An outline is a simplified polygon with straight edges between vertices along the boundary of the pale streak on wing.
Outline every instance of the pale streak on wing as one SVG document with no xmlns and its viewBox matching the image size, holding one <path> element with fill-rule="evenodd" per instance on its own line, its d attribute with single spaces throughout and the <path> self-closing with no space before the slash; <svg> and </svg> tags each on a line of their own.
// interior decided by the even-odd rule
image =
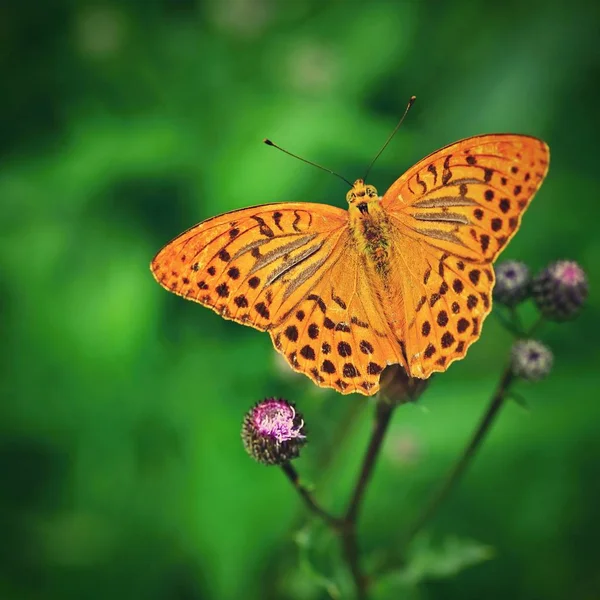
<svg viewBox="0 0 600 600">
<path fill-rule="evenodd" d="M 319 284 L 321 280 L 336 264 L 342 253 L 337 251 L 338 246 L 347 239 L 348 231 L 344 229 L 339 232 L 337 238 L 325 238 L 316 244 L 317 248 L 313 247 L 309 253 L 303 253 L 302 259 L 289 266 L 289 269 L 269 285 L 262 288 L 265 293 L 269 290 L 276 290 L 271 299 L 273 322 L 278 324 L 287 319 L 289 315 L 311 292 L 314 287 Z M 298 298 L 290 303 L 288 301 L 296 291 L 299 291 Z M 304 260 L 313 259 L 308 266 L 304 266 Z M 317 255 L 320 251 L 322 256 Z"/>
<path fill-rule="evenodd" d="M 261 238 L 249 243 L 242 247 L 233 254 L 232 260 L 234 260 L 256 248 L 259 248 L 270 241 L 268 238 Z M 228 232 L 224 232 L 219 235 L 223 235 Z M 215 238 L 208 243 L 212 243 Z"/>
<path fill-rule="evenodd" d="M 321 249 L 324 243 L 322 240 L 312 246 L 295 255 L 283 260 L 281 264 L 276 267 L 267 277 L 264 284 L 266 286 L 270 285 L 278 279 L 284 274 L 310 257 Z"/>
<path fill-rule="evenodd" d="M 286 254 L 296 249 L 305 245 L 316 237 L 317 234 L 312 234 L 307 236 L 303 236 L 288 243 L 271 250 L 264 255 L 258 258 L 249 273 L 249 274 L 253 274 L 259 270 L 275 261 Z"/>
<path fill-rule="evenodd" d="M 412 206 L 418 208 L 439 208 L 463 206 L 470 206 L 477 205 L 477 202 L 471 198 L 463 196 L 447 196 L 443 197 L 429 198 L 415 202 Z M 479 183 L 476 179 L 475 182 Z"/>
<path fill-rule="evenodd" d="M 429 229 L 411 228 L 407 227 L 424 236 L 442 240 L 454 243 L 461 246 L 465 246 L 465 244 L 461 241 L 459 237 L 455 235 L 451 232 L 435 229 Z"/>
<path fill-rule="evenodd" d="M 292 294 L 302 285 L 317 273 L 328 259 L 329 257 L 326 255 L 316 262 L 312 264 L 303 271 L 298 274 L 287 284 L 283 297 L 284 301 L 288 299 L 291 294 Z"/>
<path fill-rule="evenodd" d="M 423 221 L 444 222 L 452 222 L 462 224 L 469 224 L 470 222 L 469 218 L 465 215 L 457 213 L 445 212 L 439 212 L 435 213 L 417 213 L 413 215 L 414 219 Z"/>
</svg>

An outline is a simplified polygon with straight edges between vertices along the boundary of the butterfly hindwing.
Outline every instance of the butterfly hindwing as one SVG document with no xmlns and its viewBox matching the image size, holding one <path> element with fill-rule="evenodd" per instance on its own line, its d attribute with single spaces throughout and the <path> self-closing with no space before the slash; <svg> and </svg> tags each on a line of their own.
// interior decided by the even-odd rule
<svg viewBox="0 0 600 600">
<path fill-rule="evenodd" d="M 368 281 L 361 257 L 347 236 L 345 244 L 338 246 L 323 277 L 316 279 L 310 290 L 286 317 L 271 330 L 271 335 L 276 348 L 295 370 L 305 373 L 319 385 L 332 388 L 344 394 L 357 392 L 370 396 L 378 391 L 380 374 L 387 365 L 398 363 L 405 365 L 399 344 L 395 342 L 372 284 Z"/>
<path fill-rule="evenodd" d="M 415 242 L 414 251 L 411 243 L 405 246 L 409 254 L 411 279 L 406 282 L 402 280 L 398 294 L 402 294 L 405 301 L 406 311 L 395 324 L 395 334 L 405 340 L 410 375 L 423 378 L 434 372 L 446 370 L 452 362 L 464 357 L 468 348 L 480 335 L 482 322 L 491 309 L 491 291 L 494 281 L 492 264 L 476 264 L 457 258 L 424 243 Z M 404 268 L 403 261 L 397 268 Z M 408 273 L 405 267 L 402 272 Z"/>
</svg>

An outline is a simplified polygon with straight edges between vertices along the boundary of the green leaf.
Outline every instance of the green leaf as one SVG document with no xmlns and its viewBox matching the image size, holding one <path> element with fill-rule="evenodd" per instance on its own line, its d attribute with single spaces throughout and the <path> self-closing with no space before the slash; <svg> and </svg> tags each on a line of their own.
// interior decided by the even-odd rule
<svg viewBox="0 0 600 600">
<path fill-rule="evenodd" d="M 428 536 L 419 536 L 411 546 L 405 566 L 387 575 L 385 579 L 391 579 L 399 584 L 407 586 L 416 586 L 426 580 L 452 577 L 465 569 L 491 559 L 494 554 L 493 548 L 474 540 L 459 538 L 454 536 L 446 538 L 439 546 L 434 545 Z"/>
<path fill-rule="evenodd" d="M 298 579 L 296 592 L 300 592 L 299 596 L 306 597 L 311 597 L 314 595 L 310 588 L 322 590 L 333 600 L 337 600 L 343 597 L 338 584 L 330 578 L 323 574 L 314 566 L 309 552 L 318 541 L 314 539 L 318 536 L 313 528 L 309 524 L 307 526 L 297 531 L 294 536 L 294 540 L 298 548 L 298 570 L 296 574 Z M 298 589 L 301 579 L 304 591 Z"/>
<path fill-rule="evenodd" d="M 527 412 L 531 411 L 526 399 L 522 395 L 518 393 L 513 391 L 509 391 L 506 396 L 508 398 L 512 400 L 520 407 Z"/>
</svg>

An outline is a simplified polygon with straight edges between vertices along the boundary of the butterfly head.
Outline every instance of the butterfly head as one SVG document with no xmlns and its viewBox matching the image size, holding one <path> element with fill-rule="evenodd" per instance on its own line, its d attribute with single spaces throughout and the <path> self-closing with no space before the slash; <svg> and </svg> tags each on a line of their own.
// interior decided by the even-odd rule
<svg viewBox="0 0 600 600">
<path fill-rule="evenodd" d="M 347 194 L 346 198 L 350 206 L 356 205 L 362 212 L 368 212 L 368 205 L 378 200 L 378 194 L 376 189 L 373 185 L 368 185 L 361 179 L 359 179 L 354 182 L 352 189 Z"/>
</svg>

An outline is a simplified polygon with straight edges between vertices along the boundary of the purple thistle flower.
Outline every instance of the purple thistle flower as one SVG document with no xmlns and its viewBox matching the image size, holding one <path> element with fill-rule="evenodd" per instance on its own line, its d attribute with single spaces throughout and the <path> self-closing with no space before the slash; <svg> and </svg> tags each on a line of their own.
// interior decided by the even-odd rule
<svg viewBox="0 0 600 600">
<path fill-rule="evenodd" d="M 307 442 L 304 430 L 304 421 L 300 413 L 296 412 L 294 405 L 283 399 L 268 398 L 256 404 L 246 415 L 243 422 L 242 435 L 244 446 L 249 455 L 259 462 L 268 465 L 280 465 L 298 457 L 302 446 Z"/>
<path fill-rule="evenodd" d="M 575 261 L 560 260 L 550 264 L 535 277 L 533 283 L 533 298 L 540 311 L 547 319 L 560 321 L 575 317 L 584 305 L 588 294 L 588 283 L 585 272 Z"/>
</svg>

